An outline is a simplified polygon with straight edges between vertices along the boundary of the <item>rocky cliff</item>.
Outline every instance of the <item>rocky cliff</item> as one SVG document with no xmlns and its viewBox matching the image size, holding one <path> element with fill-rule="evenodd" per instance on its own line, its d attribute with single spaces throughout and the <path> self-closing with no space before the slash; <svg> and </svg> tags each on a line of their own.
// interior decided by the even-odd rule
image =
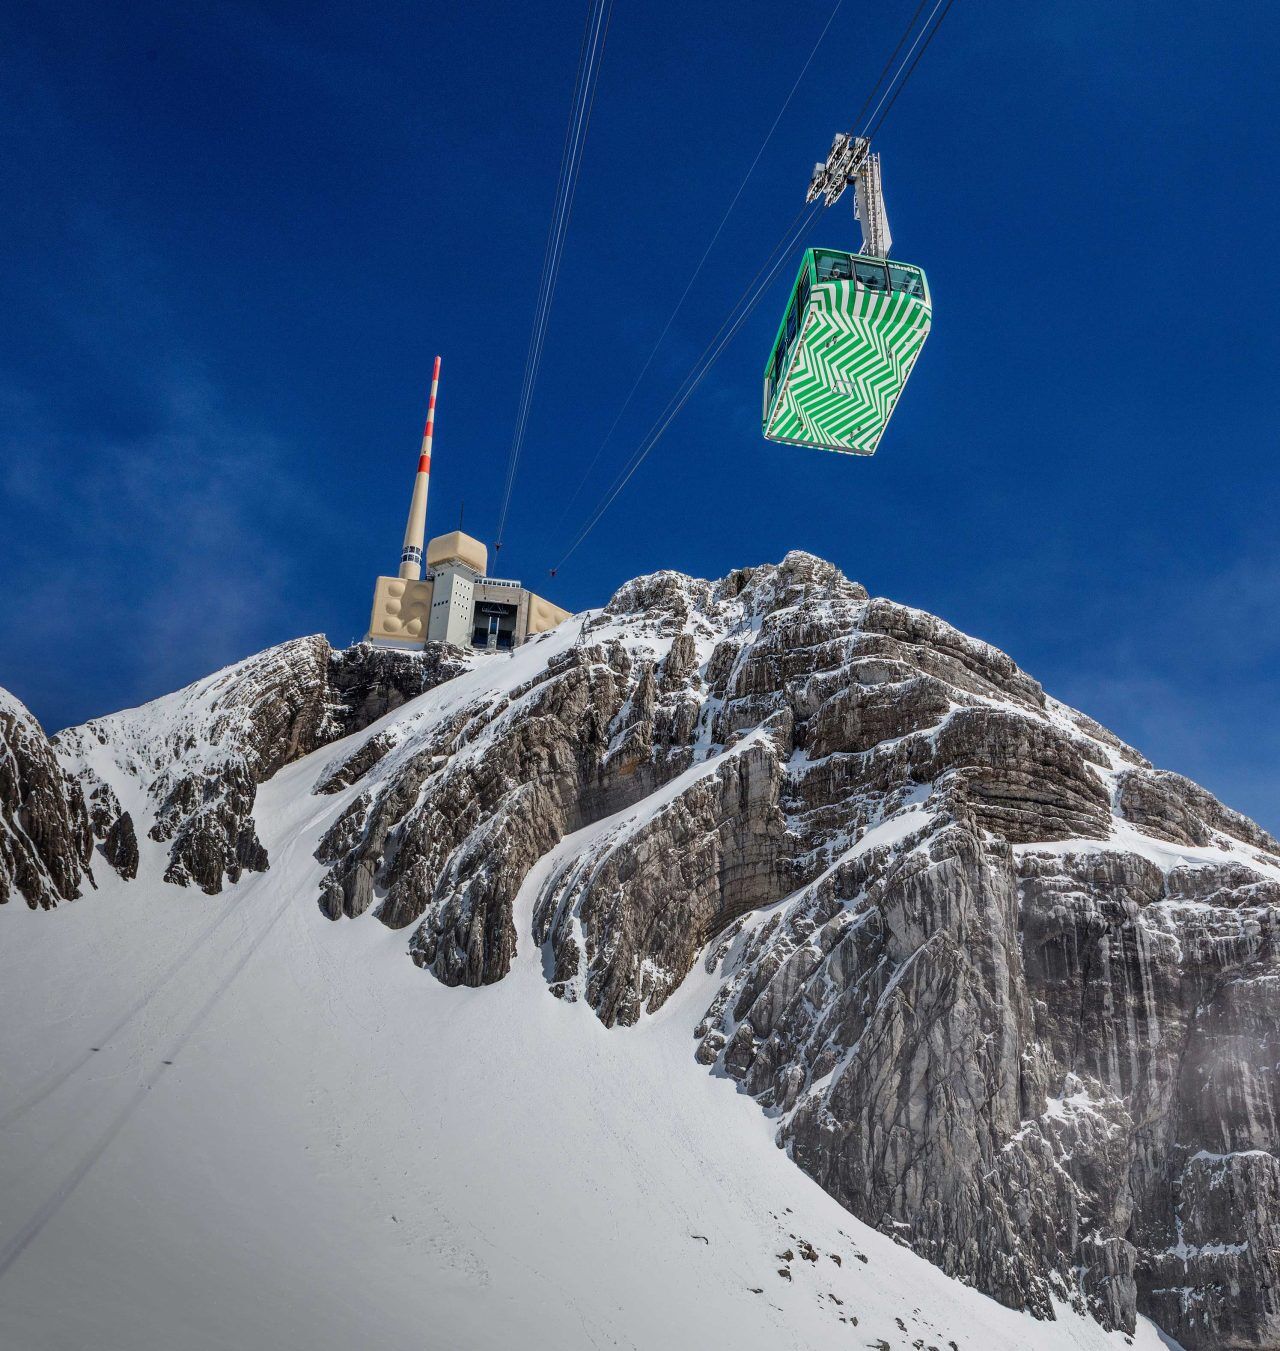
<svg viewBox="0 0 1280 1351">
<path fill-rule="evenodd" d="M 82 883 L 92 878 L 88 870 L 92 845 L 84 796 L 75 780 L 65 776 L 41 727 L 27 709 L 6 691 L 0 690 L 0 904 L 15 894 L 23 897 L 32 908 L 49 908 L 80 896 Z"/>
<path fill-rule="evenodd" d="M 511 657 L 401 659 L 290 643 L 188 691 L 182 706 L 101 720 L 58 738 L 59 753 L 91 802 L 109 790 L 164 853 L 165 876 L 215 890 L 239 868 L 266 866 L 253 847 L 252 789 L 293 756 L 326 744 L 312 790 L 333 816 L 321 843 L 321 912 L 335 921 L 368 914 L 405 933 L 412 961 L 447 985 L 501 981 L 519 944 L 538 944 L 550 994 L 587 1003 L 606 1025 L 624 1028 L 657 1011 L 700 961 L 719 986 L 689 1052 L 759 1102 L 792 1160 L 860 1218 L 1005 1303 L 1048 1319 L 1066 1302 L 1124 1330 L 1143 1309 L 1189 1348 L 1280 1347 L 1280 1179 L 1276 1079 L 1280 1050 L 1280 845 L 1258 827 L 1049 696 L 1007 656 L 926 614 L 868 595 L 827 563 L 798 554 L 709 583 L 666 572 L 625 585 L 604 610 L 575 619 Z M 533 932 L 517 932 L 517 898 L 526 886 Z M 378 715 L 419 690 L 430 691 L 389 719 Z"/>
<path fill-rule="evenodd" d="M 391 710 L 465 669 L 466 656 L 437 643 L 420 654 L 379 649 L 363 644 L 337 652 L 319 635 L 285 643 L 160 700 L 70 729 L 55 738 L 56 751 L 70 778 L 84 787 L 92 809 L 93 829 L 111 866 L 137 872 L 139 854 L 136 829 L 164 848 L 163 880 L 216 894 L 246 871 L 265 871 L 271 862 L 258 837 L 253 812 L 257 788 L 288 762 L 364 727 Z"/>
</svg>

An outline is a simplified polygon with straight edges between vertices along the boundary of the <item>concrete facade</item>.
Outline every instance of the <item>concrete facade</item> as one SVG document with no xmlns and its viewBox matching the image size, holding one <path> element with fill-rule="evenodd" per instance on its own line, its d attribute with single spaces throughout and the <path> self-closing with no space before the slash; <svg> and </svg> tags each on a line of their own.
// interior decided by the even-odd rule
<svg viewBox="0 0 1280 1351">
<path fill-rule="evenodd" d="M 431 641 L 444 641 L 459 646 L 470 646 L 475 585 L 473 575 L 461 569 L 449 569 L 431 575 L 434 589 L 427 638 Z"/>
<path fill-rule="evenodd" d="M 524 588 L 518 580 L 487 577 L 488 550 L 483 543 L 458 531 L 432 539 L 426 546 L 427 577 L 420 581 L 383 577 L 377 579 L 367 640 L 379 646 L 419 649 L 428 641 L 446 641 L 456 646 L 491 650 L 509 650 L 536 634 L 553 628 L 570 616 L 568 612 Z"/>
<path fill-rule="evenodd" d="M 431 581 L 412 581 L 397 577 L 380 577 L 376 580 L 375 591 L 367 640 L 384 646 L 421 647 L 426 640 L 430 618 L 433 589 Z"/>
<path fill-rule="evenodd" d="M 458 530 L 429 540 L 426 550 L 427 571 L 450 564 L 461 564 L 478 576 L 483 577 L 487 574 L 488 551 L 484 544 Z"/>
</svg>

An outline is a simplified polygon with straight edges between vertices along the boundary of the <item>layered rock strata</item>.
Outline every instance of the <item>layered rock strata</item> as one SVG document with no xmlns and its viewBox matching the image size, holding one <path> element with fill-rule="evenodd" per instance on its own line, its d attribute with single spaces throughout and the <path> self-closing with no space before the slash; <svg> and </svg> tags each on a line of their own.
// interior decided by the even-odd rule
<svg viewBox="0 0 1280 1351">
<path fill-rule="evenodd" d="M 629 584 L 510 686 L 480 685 L 378 745 L 359 745 L 328 775 L 348 801 L 322 842 L 324 912 L 334 918 L 372 910 L 385 924 L 408 928 L 412 959 L 447 983 L 483 984 L 503 977 L 519 942 L 539 943 L 551 992 L 587 1002 L 606 1024 L 631 1024 L 659 1007 L 705 957 L 719 983 L 698 1033 L 697 1057 L 757 1099 L 793 1160 L 859 1217 L 1008 1304 L 1050 1318 L 1064 1301 L 1125 1330 L 1143 1308 L 1191 1348 L 1280 1345 L 1280 1285 L 1274 1213 L 1280 845 L 1187 780 L 1159 771 L 1095 722 L 1053 700 L 1005 655 L 931 616 L 867 594 L 819 559 L 792 554 L 781 565 L 742 571 L 713 584 L 665 573 Z"/>
<path fill-rule="evenodd" d="M 780 565 L 741 570 L 713 583 L 664 572 L 626 584 L 609 603 L 506 657 L 330 651 L 320 638 L 284 645 L 155 704 L 63 734 L 55 743 L 74 788 L 33 741 L 0 784 L 0 812 L 24 825 L 32 859 L 16 886 L 40 905 L 74 894 L 95 835 L 112 867 L 145 873 L 148 849 L 162 845 L 164 877 L 211 891 L 268 862 L 253 815 L 257 787 L 282 766 L 321 747 L 307 780 L 326 819 L 319 845 L 321 911 L 334 921 L 367 915 L 400 930 L 416 964 L 450 985 L 500 981 L 523 944 L 535 948 L 551 995 L 581 1002 L 621 1035 L 695 980 L 704 1010 L 690 1054 L 757 1101 L 793 1161 L 857 1216 L 1007 1304 L 1047 1319 L 1067 1305 L 1123 1330 L 1144 1310 L 1190 1349 L 1280 1347 L 1280 1162 L 1276 1078 L 1280 1055 L 1280 844 L 1190 781 L 1155 768 L 1097 723 L 1051 698 L 1005 654 L 918 610 L 875 598 L 820 559 L 792 553 Z"/>
<path fill-rule="evenodd" d="M 64 773 L 39 723 L 15 697 L 0 689 L 0 904 L 18 895 L 32 908 L 48 909 L 80 895 L 83 882 L 91 880 L 90 866 L 92 842 L 88 811 L 80 786 Z"/>
</svg>

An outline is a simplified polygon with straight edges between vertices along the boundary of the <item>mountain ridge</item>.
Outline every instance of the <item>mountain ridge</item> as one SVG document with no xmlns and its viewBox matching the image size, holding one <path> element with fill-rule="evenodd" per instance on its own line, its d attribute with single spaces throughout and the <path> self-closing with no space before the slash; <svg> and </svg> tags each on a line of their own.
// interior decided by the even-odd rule
<svg viewBox="0 0 1280 1351">
<path fill-rule="evenodd" d="M 1280 847 L 1266 832 L 1051 697 L 1003 653 L 920 611 L 872 597 L 822 560 L 796 553 L 711 583 L 663 572 L 624 585 L 603 610 L 577 617 L 511 658 L 331 651 L 301 639 L 191 686 L 180 717 L 104 718 L 54 738 L 68 804 L 80 792 L 100 848 L 126 814 L 137 828 L 140 874 L 213 891 L 270 866 L 252 821 L 255 789 L 300 755 L 318 753 L 311 789 L 328 822 L 318 842 L 320 912 L 335 922 L 369 914 L 407 935 L 411 960 L 448 986 L 501 983 L 525 941 L 535 945 L 550 993 L 588 1006 L 606 1028 L 654 1017 L 701 963 L 715 984 L 689 1054 L 759 1102 L 790 1158 L 857 1217 L 1002 1302 L 1049 1319 L 1065 1303 L 1130 1332 L 1141 1309 L 1189 1348 L 1274 1345 L 1280 1340 L 1275 1083 Z M 89 859 L 73 804 L 53 858 Z M 524 934 L 516 927 L 516 897 L 550 856 Z M 199 703 L 220 679 L 230 707 Z M 29 904 L 70 899 L 54 885 Z M 231 754 L 210 762 L 204 750 L 231 741 Z"/>
</svg>

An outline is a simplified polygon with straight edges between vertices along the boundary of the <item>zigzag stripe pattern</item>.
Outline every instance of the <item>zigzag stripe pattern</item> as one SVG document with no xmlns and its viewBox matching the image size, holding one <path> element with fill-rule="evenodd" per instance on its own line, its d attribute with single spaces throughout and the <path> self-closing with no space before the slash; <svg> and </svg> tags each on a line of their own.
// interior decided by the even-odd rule
<svg viewBox="0 0 1280 1351">
<path fill-rule="evenodd" d="M 813 285 L 800 335 L 765 431 L 766 438 L 788 444 L 818 447 L 844 453 L 871 455 L 876 449 L 930 329 L 931 309 L 924 301 L 902 292 L 874 292 L 859 288 L 849 281 L 829 281 Z"/>
</svg>

